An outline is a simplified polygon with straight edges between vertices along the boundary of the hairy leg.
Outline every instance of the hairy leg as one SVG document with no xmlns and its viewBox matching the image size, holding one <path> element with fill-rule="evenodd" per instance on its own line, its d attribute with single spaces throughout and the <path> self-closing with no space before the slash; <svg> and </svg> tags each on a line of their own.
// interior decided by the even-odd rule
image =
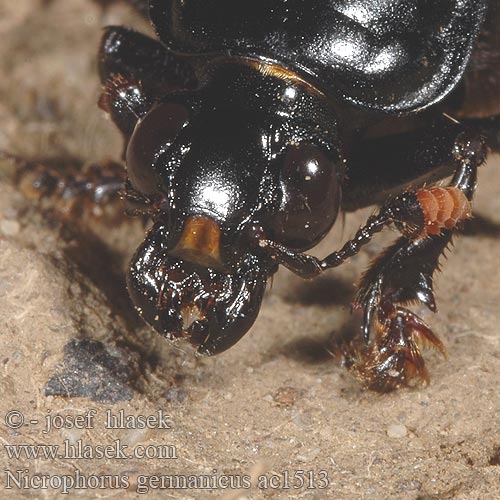
<svg viewBox="0 0 500 500">
<path fill-rule="evenodd" d="M 361 279 L 353 306 L 364 311 L 364 334 L 367 341 L 371 338 L 371 342 L 358 353 L 346 353 L 346 363 L 366 387 L 384 391 L 407 385 L 416 380 L 427 383 L 428 377 L 418 344 L 430 344 L 444 352 L 443 344 L 418 317 L 403 306 L 417 302 L 424 303 L 432 312 L 436 310 L 433 288 L 433 275 L 439 264 L 439 258 L 451 240 L 454 228 L 471 214 L 470 204 L 475 189 L 477 169 L 486 159 L 486 144 L 479 133 L 458 126 L 447 128 L 447 143 L 452 147 L 449 152 L 427 143 L 425 155 L 416 150 L 407 152 L 409 157 L 426 157 L 430 172 L 433 164 L 455 172 L 451 182 L 447 187 L 422 188 L 408 191 L 387 201 L 378 213 L 371 218 L 342 249 L 322 259 L 292 251 L 276 243 L 263 239 L 258 243 L 279 262 L 303 277 L 310 278 L 339 265 L 355 254 L 378 232 L 393 222 L 403 235 L 376 259 Z M 385 139 L 379 152 L 382 156 L 387 146 Z M 401 149 L 397 143 L 392 146 Z"/>
</svg>

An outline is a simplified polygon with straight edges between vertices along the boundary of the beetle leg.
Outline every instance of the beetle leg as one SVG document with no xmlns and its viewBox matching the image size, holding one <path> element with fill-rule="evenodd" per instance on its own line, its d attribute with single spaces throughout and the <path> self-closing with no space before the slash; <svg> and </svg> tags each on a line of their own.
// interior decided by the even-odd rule
<svg viewBox="0 0 500 500">
<path fill-rule="evenodd" d="M 451 240 L 451 231 L 446 229 L 445 234 L 412 240 L 404 236 L 382 253 L 363 276 L 358 286 L 358 290 L 353 306 L 364 311 L 363 331 L 366 339 L 373 337 L 372 341 L 350 365 L 357 377 L 368 387 L 384 391 L 393 389 L 411 382 L 414 377 L 425 383 L 429 381 L 418 343 L 432 345 L 444 353 L 443 345 L 427 326 L 414 313 L 398 305 L 421 301 L 433 312 L 437 310 L 433 289 L 433 273 L 438 267 L 439 257 Z"/>
<path fill-rule="evenodd" d="M 464 219 L 470 215 L 468 204 L 472 199 L 476 184 L 478 166 L 484 162 L 486 155 L 485 142 L 479 137 L 464 131 L 455 144 L 454 155 L 459 165 L 448 188 L 437 188 L 433 190 L 420 190 L 420 198 L 425 221 L 420 231 L 405 234 L 376 259 L 360 281 L 354 307 L 364 309 L 364 333 L 366 339 L 373 332 L 374 340 L 362 354 L 358 362 L 351 365 L 355 373 L 365 385 L 371 388 L 384 391 L 410 384 L 415 379 L 423 383 L 429 381 L 418 343 L 429 344 L 444 352 L 443 345 L 427 326 L 416 315 L 405 309 L 401 305 L 418 302 L 424 303 L 433 313 L 437 310 L 433 292 L 433 274 L 439 266 L 439 258 L 452 240 L 452 230 L 456 223 L 453 218 L 444 222 L 443 213 L 462 212 Z M 444 193 L 456 196 L 456 205 L 448 212 L 444 198 L 438 199 L 435 195 Z"/>
<path fill-rule="evenodd" d="M 334 252 L 322 260 L 309 255 L 296 253 L 276 243 L 265 240 L 259 242 L 277 261 L 303 277 L 312 277 L 327 269 L 337 266 L 353 255 L 377 233 L 390 223 L 395 223 L 403 235 L 374 261 L 359 283 L 354 307 L 364 310 L 364 334 L 366 341 L 372 336 L 372 342 L 357 356 L 347 356 L 347 364 L 365 385 L 376 390 L 386 391 L 408 384 L 416 378 L 425 383 L 428 377 L 418 344 L 430 344 L 445 352 L 442 343 L 416 315 L 401 306 L 420 301 L 431 310 L 437 311 L 433 291 L 433 275 L 438 266 L 440 257 L 451 240 L 453 230 L 459 222 L 470 216 L 470 203 L 475 189 L 478 166 L 484 162 L 486 155 L 485 141 L 475 134 L 464 132 L 455 141 L 453 155 L 458 166 L 449 187 L 425 189 L 404 193 L 386 203 L 377 215 L 373 216 L 340 251 Z"/>
<path fill-rule="evenodd" d="M 27 198 L 34 200 L 47 207 L 55 207 L 57 211 L 69 217 L 74 217 L 85 212 L 97 217 L 103 216 L 106 204 L 119 198 L 124 186 L 126 175 L 123 165 L 111 161 L 101 164 L 84 164 L 77 160 L 50 160 L 30 161 L 2 151 L 0 157 L 13 161 L 17 167 L 15 178 L 16 183 Z"/>
<path fill-rule="evenodd" d="M 259 242 L 260 247 L 269 253 L 273 259 L 283 265 L 296 274 L 306 279 L 312 278 L 318 275 L 327 269 L 338 266 L 354 255 L 358 253 L 360 249 L 372 239 L 375 234 L 379 232 L 387 225 L 393 221 L 384 209 L 380 213 L 369 218 L 365 226 L 361 227 L 357 232 L 353 239 L 349 240 L 340 250 L 332 253 L 322 260 L 314 256 L 308 254 L 296 252 L 283 245 L 263 238 Z"/>
<path fill-rule="evenodd" d="M 157 99 L 170 90 L 189 88 L 195 84 L 196 80 L 192 66 L 183 57 L 175 55 L 166 49 L 160 42 L 130 29 L 116 26 L 111 26 L 106 28 L 101 41 L 99 56 L 99 72 L 104 89 L 99 103 L 101 108 L 106 111 L 127 139 L 132 132 L 138 120 L 147 113 Z"/>
</svg>

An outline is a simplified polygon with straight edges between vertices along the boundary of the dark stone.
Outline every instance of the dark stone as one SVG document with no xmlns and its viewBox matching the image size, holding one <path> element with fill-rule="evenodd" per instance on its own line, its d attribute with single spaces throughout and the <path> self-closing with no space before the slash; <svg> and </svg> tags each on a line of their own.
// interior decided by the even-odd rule
<svg viewBox="0 0 500 500">
<path fill-rule="evenodd" d="M 80 397 L 88 398 L 94 401 L 111 403 L 130 400 L 134 394 L 134 383 L 140 373 L 140 358 L 138 354 L 123 346 L 106 345 L 101 342 L 85 339 L 71 339 L 65 347 L 63 360 L 45 386 L 45 396 Z"/>
</svg>

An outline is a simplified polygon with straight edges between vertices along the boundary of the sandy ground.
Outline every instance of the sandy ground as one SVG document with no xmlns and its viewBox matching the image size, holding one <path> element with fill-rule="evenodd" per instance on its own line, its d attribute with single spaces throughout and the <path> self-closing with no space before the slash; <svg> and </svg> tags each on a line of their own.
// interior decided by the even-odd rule
<svg viewBox="0 0 500 500">
<path fill-rule="evenodd" d="M 426 358 L 432 379 L 431 386 L 382 395 L 362 390 L 327 351 L 331 336 L 356 327 L 349 313 L 352 285 L 370 257 L 395 235 L 389 231 L 343 268 L 309 284 L 282 270 L 268 292 L 259 319 L 249 334 L 231 350 L 217 358 L 199 359 L 185 346 L 172 346 L 144 326 L 133 313 L 124 288 L 123 268 L 144 233 L 139 223 L 78 225 L 41 211 L 27 201 L 11 183 L 12 165 L 2 161 L 0 172 L 0 470 L 1 498 L 60 498 L 65 484 L 72 498 L 253 499 L 264 498 L 347 499 L 492 500 L 500 498 L 500 232 L 500 159 L 492 158 L 482 170 L 475 208 L 476 217 L 458 240 L 437 280 L 438 316 L 419 310 L 447 345 L 449 360 L 427 351 Z M 120 136 L 95 104 L 99 92 L 94 56 L 103 24 L 123 24 L 149 29 L 128 7 L 116 3 L 104 13 L 89 0 L 43 2 L 35 0 L 0 1 L 0 148 L 33 157 L 79 158 L 87 162 L 120 157 Z M 212 489 L 159 489 L 161 477 L 210 477 Z M 141 429 L 138 421 L 128 429 L 106 428 L 106 409 L 117 415 L 150 415 L 149 429 Z M 60 445 L 56 458 L 26 458 L 20 445 Z M 96 456 L 98 445 L 127 446 L 126 452 L 146 450 L 149 457 Z M 341 228 L 337 228 L 317 250 L 319 256 L 341 243 Z M 348 216 L 343 234 L 349 236 L 370 211 Z M 74 460 L 71 450 L 80 445 L 90 454 Z M 229 479 L 253 488 L 240 490 L 224 487 Z M 59 397 L 65 390 L 94 397 Z M 47 431 L 46 418 L 53 424 Z"/>
</svg>

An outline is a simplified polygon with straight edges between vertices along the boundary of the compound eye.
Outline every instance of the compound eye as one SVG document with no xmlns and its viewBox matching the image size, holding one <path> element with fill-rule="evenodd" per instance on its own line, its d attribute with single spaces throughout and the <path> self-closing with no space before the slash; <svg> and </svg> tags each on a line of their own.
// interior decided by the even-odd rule
<svg viewBox="0 0 500 500">
<path fill-rule="evenodd" d="M 302 144 L 297 146 L 290 146 L 285 154 L 280 177 L 281 197 L 279 209 L 274 218 L 275 237 L 280 241 L 295 249 L 306 249 L 316 244 L 326 233 L 334 223 L 338 213 L 340 202 L 340 190 L 335 163 L 330 157 L 317 146 L 310 144 Z"/>
<path fill-rule="evenodd" d="M 163 103 L 156 106 L 137 123 L 128 144 L 126 154 L 127 170 L 132 186 L 143 194 L 150 195 L 158 193 L 159 178 L 155 170 L 155 164 L 159 156 L 169 148 L 182 128 L 188 123 L 189 113 L 186 107 L 178 103 Z"/>
</svg>

